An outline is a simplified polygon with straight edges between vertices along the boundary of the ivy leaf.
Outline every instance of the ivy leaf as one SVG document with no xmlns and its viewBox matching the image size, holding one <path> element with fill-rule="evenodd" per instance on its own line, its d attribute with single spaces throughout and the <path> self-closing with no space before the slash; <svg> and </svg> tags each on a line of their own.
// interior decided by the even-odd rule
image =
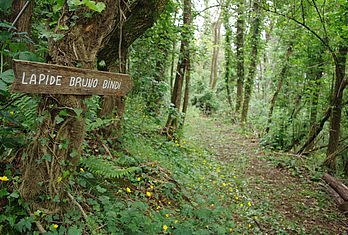
<svg viewBox="0 0 348 235">
<path fill-rule="evenodd" d="M 11 83 L 14 79 L 14 71 L 12 69 L 8 69 L 10 70 L 7 70 L 0 75 L 0 77 L 3 81 L 7 83 Z"/>
<path fill-rule="evenodd" d="M 6 83 L 4 83 L 1 79 L 0 82 L 0 91 L 8 91 L 8 87 Z"/>
<path fill-rule="evenodd" d="M 95 1 L 88 1 L 84 4 L 91 9 L 91 10 L 96 11 L 100 13 L 105 9 L 106 5 L 104 3 L 100 2 L 96 3 Z"/>
<path fill-rule="evenodd" d="M 16 229 L 21 232 L 28 230 L 30 230 L 32 226 L 33 220 L 31 217 L 24 217 L 26 218 L 22 218 L 15 226 Z"/>
<path fill-rule="evenodd" d="M 12 5 L 13 0 L 0 0 L 0 10 L 4 11 L 4 12 L 8 10 Z"/>
</svg>

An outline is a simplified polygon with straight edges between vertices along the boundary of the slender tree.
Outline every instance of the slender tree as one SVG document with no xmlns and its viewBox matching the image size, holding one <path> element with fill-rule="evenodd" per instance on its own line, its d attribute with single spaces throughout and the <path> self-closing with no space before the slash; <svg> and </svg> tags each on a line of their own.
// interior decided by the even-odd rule
<svg viewBox="0 0 348 235">
<path fill-rule="evenodd" d="M 235 109 L 236 115 L 237 116 L 239 116 L 242 103 L 243 95 L 244 73 L 245 75 L 244 69 L 245 71 L 244 64 L 244 43 L 245 21 L 245 15 L 244 17 L 245 4 L 244 0 L 238 0 L 237 6 L 237 10 L 236 35 L 235 41 L 236 49 L 236 57 L 237 61 L 236 65 L 237 77 L 237 84 L 236 105 Z"/>
<path fill-rule="evenodd" d="M 251 25 L 251 35 L 250 42 L 251 46 L 250 63 L 248 67 L 248 73 L 244 87 L 244 96 L 241 117 L 241 123 L 245 123 L 247 120 L 248 110 L 254 84 L 254 78 L 256 75 L 257 64 L 258 58 L 258 51 L 260 38 L 261 26 L 261 18 L 259 2 L 258 0 L 254 0 L 252 8 L 252 15 L 253 19 Z"/>
<path fill-rule="evenodd" d="M 186 74 L 187 74 L 187 70 L 189 66 L 190 56 L 190 41 L 192 36 L 191 31 L 192 16 L 191 11 L 191 0 L 184 0 L 183 3 L 184 10 L 183 13 L 183 28 L 181 34 L 182 39 L 181 40 L 180 52 L 173 89 L 171 97 L 171 102 L 173 106 L 177 113 L 170 112 L 167 121 L 165 131 L 169 136 L 171 138 L 173 134 L 179 126 L 179 120 L 178 113 L 180 112 L 181 108 L 182 91 L 184 79 Z"/>
<path fill-rule="evenodd" d="M 211 64 L 210 79 L 209 85 L 211 89 L 215 89 L 217 81 L 218 69 L 218 59 L 220 50 L 221 30 L 222 21 L 221 20 L 221 11 L 216 22 L 213 23 L 213 34 L 214 38 L 213 43 L 213 51 Z"/>
</svg>

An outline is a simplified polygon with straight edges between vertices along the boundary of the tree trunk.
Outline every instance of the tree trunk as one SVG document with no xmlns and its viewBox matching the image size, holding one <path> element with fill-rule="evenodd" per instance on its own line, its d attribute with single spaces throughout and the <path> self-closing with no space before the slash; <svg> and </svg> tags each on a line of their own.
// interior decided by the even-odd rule
<svg viewBox="0 0 348 235">
<path fill-rule="evenodd" d="M 345 75 L 346 64 L 348 48 L 347 46 L 341 46 L 338 50 L 337 58 L 335 62 L 335 75 L 336 75 L 333 94 L 332 99 L 332 114 L 330 123 L 329 138 L 329 142 L 327 152 L 327 156 L 329 156 L 336 151 L 339 141 L 340 129 L 342 113 L 342 107 L 343 93 L 346 86 Z M 326 161 L 326 165 L 333 173 L 336 169 L 336 158 L 331 158 L 330 161 Z"/>
<path fill-rule="evenodd" d="M 272 117 L 275 104 L 278 96 L 283 85 L 283 84 L 288 67 L 288 63 L 291 55 L 292 53 L 292 45 L 290 45 L 287 50 L 287 54 L 285 58 L 284 65 L 281 71 L 279 76 L 279 80 L 277 85 L 276 90 L 270 102 L 270 109 L 269 111 L 267 125 L 265 129 L 265 133 L 269 133 L 270 128 L 272 121 Z"/>
<path fill-rule="evenodd" d="M 183 123 L 184 123 L 187 112 L 189 101 L 190 95 L 189 97 L 190 92 L 190 88 L 191 72 L 191 60 L 189 56 L 187 63 L 186 73 L 185 80 L 185 89 L 184 96 L 183 107 L 182 112 L 183 112 L 185 116 L 184 117 Z"/>
<path fill-rule="evenodd" d="M 84 100 L 86 96 L 58 95 L 43 95 L 39 107 L 39 116 L 45 117 L 38 128 L 35 138 L 26 151 L 26 155 L 23 156 L 23 163 L 22 167 L 23 179 L 20 188 L 20 192 L 23 198 L 32 205 L 33 209 L 40 209 L 45 212 L 50 213 L 54 213 L 61 209 L 59 202 L 54 202 L 50 199 L 61 200 L 64 195 L 65 186 L 69 177 L 74 171 L 79 159 L 81 152 L 81 147 L 85 133 L 85 124 L 83 116 L 79 115 L 85 110 Z M 99 49 L 103 47 L 103 42 L 114 26 L 114 20 L 117 14 L 117 5 L 114 0 L 104 0 L 103 2 L 107 5 L 106 9 L 100 14 L 94 13 L 92 18 L 85 18 L 82 13 L 74 12 L 79 15 L 79 21 L 67 31 L 62 31 L 58 28 L 55 33 L 63 33 L 65 36 L 60 40 L 54 42 L 49 50 L 50 57 L 52 58 L 51 63 L 68 66 L 74 66 L 81 63 L 82 68 L 94 69 L 96 64 L 96 56 Z M 71 13 L 66 4 L 62 10 L 62 14 L 58 24 L 60 26 L 68 26 Z"/>
<path fill-rule="evenodd" d="M 189 28 L 192 22 L 191 7 L 191 0 L 184 0 L 184 4 L 183 21 L 184 26 L 181 35 L 182 36 L 180 50 L 180 56 L 178 62 L 175 80 L 171 98 L 171 102 L 176 112 L 180 112 L 181 103 L 182 95 L 182 90 L 184 78 L 187 71 L 190 58 L 189 48 L 190 44 L 191 32 Z M 171 112 L 168 117 L 165 129 L 166 134 L 172 139 L 173 134 L 179 126 L 179 118 L 177 113 Z"/>
<path fill-rule="evenodd" d="M 236 62 L 237 68 L 236 67 L 237 75 L 237 86 L 236 103 L 235 112 L 237 117 L 239 117 L 240 110 L 242 102 L 243 96 L 244 73 L 244 33 L 245 29 L 244 10 L 244 4 L 245 4 L 244 0 L 240 0 L 238 1 L 237 12 L 236 33 L 236 42 L 235 40 L 237 55 L 237 64 Z"/>
<path fill-rule="evenodd" d="M 254 18 L 253 18 L 251 26 L 252 35 L 251 36 L 251 44 L 252 50 L 251 48 L 250 62 L 248 74 L 245 85 L 244 96 L 242 110 L 241 119 L 241 123 L 243 124 L 247 122 L 247 118 L 249 107 L 249 105 L 252 93 L 252 89 L 254 85 L 254 79 L 256 72 L 257 65 L 258 51 L 260 36 L 261 18 L 259 4 L 258 0 L 254 0 L 253 5 L 252 14 Z"/>
<path fill-rule="evenodd" d="M 213 45 L 213 52 L 211 65 L 210 82 L 210 87 L 211 89 L 215 89 L 217 81 L 218 67 L 218 58 L 220 49 L 221 29 L 221 24 L 222 26 L 221 19 L 221 13 L 217 21 L 218 22 L 213 23 L 214 38 Z"/>
<path fill-rule="evenodd" d="M 125 73 L 127 68 L 126 64 L 128 51 L 129 46 L 138 38 L 144 34 L 147 29 L 153 26 L 154 22 L 158 19 L 159 15 L 163 12 L 168 0 L 156 0 L 152 1 L 144 0 L 135 0 L 130 6 L 125 2 L 123 1 L 119 4 L 122 11 L 122 17 L 119 18 L 119 23 L 115 29 L 112 32 L 108 39 L 106 47 L 103 48 L 98 55 L 98 58 L 104 59 L 107 65 L 107 70 L 115 72 L 120 72 Z M 114 112 L 119 120 L 122 119 L 125 107 L 125 98 L 112 96 L 103 96 L 101 108 L 99 115 L 113 117 Z M 117 138 L 118 132 L 121 126 L 120 122 L 115 122 L 114 124 L 104 129 L 105 135 L 113 135 Z"/>
<path fill-rule="evenodd" d="M 227 6 L 223 8 L 223 23 L 225 30 L 225 42 L 224 46 L 225 52 L 225 73 L 224 75 L 225 79 L 225 83 L 227 95 L 228 102 L 232 112 L 233 110 L 232 97 L 231 90 L 230 86 L 232 82 L 231 80 L 232 76 L 232 50 L 231 45 L 232 35 L 232 31 L 229 20 L 230 16 L 229 12 L 227 10 Z"/>
<path fill-rule="evenodd" d="M 326 173 L 323 175 L 323 179 L 339 194 L 345 201 L 348 201 L 348 187 L 335 178 L 330 175 Z"/>
</svg>

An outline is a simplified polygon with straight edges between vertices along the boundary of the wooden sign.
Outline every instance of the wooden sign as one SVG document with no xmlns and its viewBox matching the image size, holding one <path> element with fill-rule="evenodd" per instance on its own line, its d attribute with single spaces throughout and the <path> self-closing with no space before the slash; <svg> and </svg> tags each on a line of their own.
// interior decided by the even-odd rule
<svg viewBox="0 0 348 235">
<path fill-rule="evenodd" d="M 12 92 L 27 93 L 54 94 L 90 95 L 109 95 L 124 96 L 131 90 L 133 83 L 129 75 L 124 74 L 104 72 L 64 66 L 41 63 L 31 62 L 18 60 L 14 60 L 14 67 L 15 79 L 12 85 Z"/>
</svg>

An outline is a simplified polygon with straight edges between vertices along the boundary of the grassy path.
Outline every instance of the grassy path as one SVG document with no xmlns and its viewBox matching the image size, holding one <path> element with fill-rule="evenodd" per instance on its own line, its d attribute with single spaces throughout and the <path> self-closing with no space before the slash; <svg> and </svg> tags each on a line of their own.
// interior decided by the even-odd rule
<svg viewBox="0 0 348 235">
<path fill-rule="evenodd" d="M 197 174 L 200 174 L 200 179 L 195 179 L 194 183 L 188 185 L 195 201 L 202 208 L 210 210 L 209 214 L 212 219 L 215 215 L 220 218 L 221 231 L 226 231 L 237 234 L 267 233 L 274 234 L 344 234 L 348 229 L 348 220 L 338 212 L 332 201 L 322 189 L 317 181 L 311 180 L 310 176 L 302 169 L 291 165 L 293 156 L 273 155 L 262 150 L 259 145 L 259 140 L 251 133 L 247 133 L 238 127 L 198 116 L 192 116 L 188 118 L 185 134 L 187 140 L 207 150 L 206 154 L 197 154 Z M 219 233 L 219 227 L 213 219 L 207 221 L 206 233 Z M 215 226 L 211 230 L 208 226 Z"/>
</svg>

